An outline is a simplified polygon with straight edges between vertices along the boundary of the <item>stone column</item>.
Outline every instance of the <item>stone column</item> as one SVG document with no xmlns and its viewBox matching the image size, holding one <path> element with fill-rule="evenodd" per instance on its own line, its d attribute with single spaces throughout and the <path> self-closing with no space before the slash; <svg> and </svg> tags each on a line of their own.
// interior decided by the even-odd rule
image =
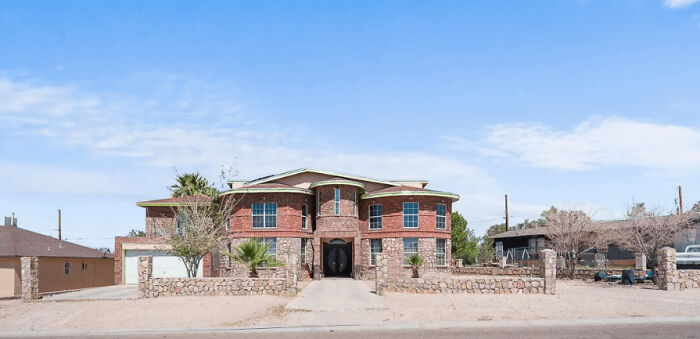
<svg viewBox="0 0 700 339">
<path fill-rule="evenodd" d="M 285 268 L 285 287 L 290 294 L 296 294 L 297 288 L 298 273 L 299 259 L 297 253 L 288 253 L 287 256 L 287 260 Z"/>
<path fill-rule="evenodd" d="M 556 251 L 549 249 L 541 250 L 539 255 L 540 261 L 539 265 L 540 271 L 540 277 L 544 278 L 545 294 L 556 294 L 556 278 L 557 258 Z"/>
<path fill-rule="evenodd" d="M 38 272 L 39 268 L 38 263 L 38 257 L 21 257 L 21 279 L 22 299 L 26 301 L 35 300 L 39 300 L 39 285 Z"/>
<path fill-rule="evenodd" d="M 456 267 L 460 268 L 463 267 L 463 259 L 456 259 Z"/>
<path fill-rule="evenodd" d="M 635 253 L 635 269 L 637 273 L 638 276 L 645 276 L 646 274 L 647 267 L 646 262 L 646 255 L 643 253 Z"/>
<path fill-rule="evenodd" d="M 383 283 L 387 280 L 388 276 L 388 271 L 387 267 L 388 265 L 388 261 L 383 254 L 375 254 L 375 273 L 376 283 L 375 290 L 378 295 L 383 295 Z"/>
<path fill-rule="evenodd" d="M 505 257 L 500 257 L 499 260 L 499 267 L 503 269 L 504 268 L 505 268 L 507 262 L 507 258 Z"/>
<path fill-rule="evenodd" d="M 597 269 L 604 269 L 606 266 L 606 262 L 605 253 L 595 253 L 594 256 L 594 261 Z"/>
<path fill-rule="evenodd" d="M 353 279 L 357 280 L 361 279 L 361 263 L 363 252 L 362 254 L 361 238 L 358 233 L 358 235 L 354 237 L 352 248 L 353 252 Z"/>
<path fill-rule="evenodd" d="M 152 282 L 153 256 L 139 256 L 137 269 L 138 273 L 138 298 L 148 298 L 150 286 Z"/>
<path fill-rule="evenodd" d="M 658 260 L 657 275 L 658 286 L 662 290 L 676 291 L 680 289 L 679 277 L 676 265 L 676 252 L 675 248 L 665 247 L 657 251 Z"/>
<path fill-rule="evenodd" d="M 321 263 L 321 250 L 322 252 L 321 243 L 321 239 L 316 235 L 313 240 L 313 265 L 312 269 L 313 279 L 317 280 L 321 279 L 320 267 Z"/>
</svg>

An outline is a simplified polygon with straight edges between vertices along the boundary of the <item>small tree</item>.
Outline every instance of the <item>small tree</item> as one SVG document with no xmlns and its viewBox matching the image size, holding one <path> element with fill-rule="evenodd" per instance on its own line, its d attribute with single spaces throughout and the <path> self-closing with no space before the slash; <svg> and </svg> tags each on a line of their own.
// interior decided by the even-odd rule
<svg viewBox="0 0 700 339">
<path fill-rule="evenodd" d="M 476 260 L 479 251 L 478 244 L 479 238 L 475 236 L 473 231 L 467 227 L 467 220 L 458 212 L 453 212 L 451 218 L 451 247 L 452 257 L 456 259 L 462 259 L 465 264 L 473 264 Z"/>
<path fill-rule="evenodd" d="M 246 265 L 249 270 L 249 277 L 253 278 L 257 278 L 258 276 L 257 268 L 263 266 L 272 267 L 284 264 L 272 258 L 267 252 L 271 244 L 265 244 L 257 239 L 252 238 L 247 241 L 235 247 L 235 254 L 225 252 L 226 255 L 239 262 Z"/>
<path fill-rule="evenodd" d="M 573 280 L 577 259 L 580 254 L 587 252 L 596 247 L 596 241 L 591 228 L 591 219 L 582 211 L 562 211 L 553 210 L 546 213 L 547 235 L 556 251 L 566 259 L 569 271 L 569 277 Z"/>
<path fill-rule="evenodd" d="M 130 232 L 126 235 L 129 237 L 145 237 L 146 235 L 145 231 L 133 229 L 129 231 Z"/>
<path fill-rule="evenodd" d="M 497 224 L 489 227 L 486 233 L 482 238 L 482 241 L 479 250 L 479 259 L 480 263 L 484 263 L 491 262 L 495 259 L 496 254 L 495 243 L 492 237 L 497 234 L 505 232 L 505 224 Z"/>
<path fill-rule="evenodd" d="M 210 184 L 206 178 L 196 172 L 194 173 L 176 174 L 176 184 L 169 187 L 172 193 L 172 197 L 184 197 L 200 195 L 213 196 L 217 195 L 219 192 Z"/>
<path fill-rule="evenodd" d="M 423 265 L 424 261 L 424 260 L 421 256 L 417 254 L 412 254 L 407 260 L 408 265 L 411 266 L 412 270 L 412 277 L 415 278 L 419 278 L 419 268 Z"/>
</svg>

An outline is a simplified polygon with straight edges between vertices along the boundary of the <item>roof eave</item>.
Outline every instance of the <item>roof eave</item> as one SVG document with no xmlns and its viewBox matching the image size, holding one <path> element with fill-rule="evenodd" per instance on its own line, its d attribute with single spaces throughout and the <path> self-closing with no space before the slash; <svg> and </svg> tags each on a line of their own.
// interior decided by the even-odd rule
<svg viewBox="0 0 700 339">
<path fill-rule="evenodd" d="M 401 196 L 434 196 L 447 198 L 451 199 L 455 201 L 459 200 L 459 195 L 453 193 L 447 192 L 437 192 L 415 191 L 398 191 L 396 192 L 391 192 L 370 194 L 366 194 L 361 197 L 363 199 L 367 199 L 388 197 Z"/>
<path fill-rule="evenodd" d="M 310 191 L 299 188 L 243 188 L 241 189 L 237 189 L 226 191 L 221 193 L 220 196 L 235 194 L 245 194 L 266 193 L 292 193 L 313 195 L 314 194 Z"/>
<path fill-rule="evenodd" d="M 308 168 L 301 168 L 303 169 L 294 170 L 289 172 L 271 176 L 245 183 L 249 185 L 264 183 L 276 180 L 290 176 L 305 172 L 311 172 L 333 176 L 338 176 L 352 179 L 357 180 L 383 184 L 391 186 L 400 186 L 400 184 L 393 182 L 389 181 L 385 181 L 344 174 L 340 173 L 327 171 L 319 170 Z"/>
</svg>

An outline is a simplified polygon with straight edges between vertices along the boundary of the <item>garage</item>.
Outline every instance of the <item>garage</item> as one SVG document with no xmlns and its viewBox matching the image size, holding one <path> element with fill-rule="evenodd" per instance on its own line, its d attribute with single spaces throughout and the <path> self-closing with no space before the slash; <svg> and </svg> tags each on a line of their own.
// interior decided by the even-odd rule
<svg viewBox="0 0 700 339">
<path fill-rule="evenodd" d="M 139 256 L 153 256 L 153 277 L 157 278 L 172 277 L 187 277 L 187 272 L 184 264 L 179 257 L 169 255 L 165 252 L 161 251 L 145 250 L 126 250 L 124 257 L 124 282 L 127 284 L 133 284 L 138 283 L 138 272 L 137 268 Z M 203 277 L 203 266 L 201 261 L 197 273 L 197 277 Z"/>
</svg>

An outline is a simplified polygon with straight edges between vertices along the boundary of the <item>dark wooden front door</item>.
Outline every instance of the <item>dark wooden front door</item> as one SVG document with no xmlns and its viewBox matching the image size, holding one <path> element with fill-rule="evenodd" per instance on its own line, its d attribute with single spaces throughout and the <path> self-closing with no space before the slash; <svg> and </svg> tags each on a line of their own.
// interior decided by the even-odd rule
<svg viewBox="0 0 700 339">
<path fill-rule="evenodd" d="M 352 251 L 351 244 L 330 244 L 326 243 L 324 246 L 324 275 L 328 277 L 334 276 L 350 277 L 351 273 L 352 257 Z"/>
</svg>

